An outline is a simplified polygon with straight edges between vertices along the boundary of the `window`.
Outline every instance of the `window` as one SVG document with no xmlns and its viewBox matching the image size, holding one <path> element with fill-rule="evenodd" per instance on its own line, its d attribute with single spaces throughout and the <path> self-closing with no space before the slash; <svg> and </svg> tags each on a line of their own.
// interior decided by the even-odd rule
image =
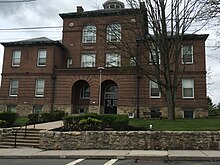
<svg viewBox="0 0 220 165">
<path fill-rule="evenodd" d="M 13 51 L 12 62 L 12 66 L 15 67 L 19 67 L 20 66 L 21 54 L 21 50 L 15 50 Z"/>
<path fill-rule="evenodd" d="M 35 114 L 39 114 L 43 113 L 43 106 L 34 106 L 33 109 L 33 113 Z"/>
<path fill-rule="evenodd" d="M 38 57 L 37 66 L 46 66 L 46 57 L 47 53 L 46 49 L 39 49 L 38 52 Z"/>
<path fill-rule="evenodd" d="M 67 59 L 67 68 L 70 68 L 72 64 L 72 59 L 73 58 L 69 57 Z"/>
<path fill-rule="evenodd" d="M 107 30 L 107 41 L 110 42 L 120 42 L 121 38 L 121 25 L 116 23 L 114 24 L 112 24 L 108 25 Z"/>
<path fill-rule="evenodd" d="M 151 51 L 149 53 L 149 60 L 150 64 L 152 64 L 156 65 L 160 64 L 160 54 L 159 49 L 151 49 Z"/>
<path fill-rule="evenodd" d="M 192 64 L 193 62 L 193 46 L 191 45 L 186 45 L 182 46 L 182 63 L 185 64 Z"/>
<path fill-rule="evenodd" d="M 44 92 L 45 82 L 46 81 L 42 80 L 38 79 L 40 80 L 36 80 L 36 87 L 35 96 L 38 97 L 44 97 Z"/>
<path fill-rule="evenodd" d="M 161 114 L 160 109 L 159 107 L 154 107 L 150 108 L 151 113 L 150 111 L 151 118 L 161 118 Z"/>
<path fill-rule="evenodd" d="M 19 81 L 17 80 L 11 80 L 10 83 L 10 88 L 9 95 L 12 96 L 17 96 L 18 95 L 18 91 Z"/>
<path fill-rule="evenodd" d="M 195 118 L 195 115 L 194 110 L 184 110 L 184 116 L 182 117 L 187 118 Z"/>
<path fill-rule="evenodd" d="M 134 66 L 132 67 L 136 66 L 136 57 L 131 57 L 130 60 L 130 66 Z"/>
<path fill-rule="evenodd" d="M 194 80 L 192 79 L 183 79 L 182 82 L 182 94 L 183 98 L 194 98 Z"/>
<path fill-rule="evenodd" d="M 16 107 L 18 106 L 14 105 L 11 105 L 7 107 L 7 112 L 16 113 Z"/>
<path fill-rule="evenodd" d="M 161 95 L 158 84 L 155 82 L 150 80 L 150 98 L 160 98 L 161 96 Z"/>
<path fill-rule="evenodd" d="M 83 29 L 83 43 L 95 43 L 96 41 L 96 26 L 92 25 L 86 25 L 88 26 L 84 26 Z"/>
<path fill-rule="evenodd" d="M 80 93 L 80 98 L 83 99 L 89 99 L 90 95 L 90 89 L 89 85 L 85 85 L 81 88 Z"/>
<path fill-rule="evenodd" d="M 116 53 L 110 53 L 112 54 L 107 54 L 106 57 L 106 67 L 120 67 L 121 65 L 121 55 Z"/>
<path fill-rule="evenodd" d="M 83 54 L 81 58 L 81 67 L 95 67 L 95 54 Z"/>
</svg>

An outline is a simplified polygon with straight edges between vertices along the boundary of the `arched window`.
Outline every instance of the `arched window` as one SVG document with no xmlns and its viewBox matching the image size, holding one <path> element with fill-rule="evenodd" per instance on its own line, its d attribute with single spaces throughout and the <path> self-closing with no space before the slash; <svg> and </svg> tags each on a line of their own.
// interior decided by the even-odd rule
<svg viewBox="0 0 220 165">
<path fill-rule="evenodd" d="M 82 39 L 83 43 L 96 43 L 96 26 L 94 25 L 85 25 L 83 28 L 83 37 Z"/>
<path fill-rule="evenodd" d="M 115 85 L 110 85 L 106 88 L 105 93 L 105 99 L 117 99 L 118 87 Z"/>
<path fill-rule="evenodd" d="M 121 38 L 121 25 L 117 23 L 114 23 L 107 26 L 107 41 L 110 42 L 120 42 Z"/>
<path fill-rule="evenodd" d="M 80 98 L 83 99 L 89 99 L 90 97 L 90 86 L 89 85 L 86 85 L 82 86 L 82 87 L 80 91 Z"/>
</svg>

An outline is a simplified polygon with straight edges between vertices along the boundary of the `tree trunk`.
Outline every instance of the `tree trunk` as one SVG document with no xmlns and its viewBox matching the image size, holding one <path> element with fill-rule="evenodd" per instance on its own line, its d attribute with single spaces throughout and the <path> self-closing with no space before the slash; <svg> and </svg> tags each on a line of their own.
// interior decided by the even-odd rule
<svg viewBox="0 0 220 165">
<path fill-rule="evenodd" d="M 168 91 L 167 89 L 166 97 L 167 99 L 166 98 L 168 109 L 168 120 L 175 120 L 175 100 L 172 98 L 174 98 L 170 89 Z"/>
</svg>

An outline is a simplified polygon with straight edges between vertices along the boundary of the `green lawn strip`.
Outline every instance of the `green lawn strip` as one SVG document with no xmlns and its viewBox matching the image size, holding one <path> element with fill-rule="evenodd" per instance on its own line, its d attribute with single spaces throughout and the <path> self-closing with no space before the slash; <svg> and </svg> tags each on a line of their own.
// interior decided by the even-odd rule
<svg viewBox="0 0 220 165">
<path fill-rule="evenodd" d="M 25 124 L 29 119 L 26 117 L 19 117 L 15 120 L 14 125 L 17 126 L 21 126 Z"/>
<path fill-rule="evenodd" d="M 176 119 L 175 121 L 171 121 L 166 119 L 159 120 L 161 119 L 130 119 L 129 121 L 129 125 L 131 126 L 138 127 L 142 127 L 149 128 L 150 124 L 151 125 L 153 126 L 153 130 L 158 131 L 220 131 L 220 118 L 216 118 L 218 117 L 214 118 L 198 119 Z"/>
</svg>

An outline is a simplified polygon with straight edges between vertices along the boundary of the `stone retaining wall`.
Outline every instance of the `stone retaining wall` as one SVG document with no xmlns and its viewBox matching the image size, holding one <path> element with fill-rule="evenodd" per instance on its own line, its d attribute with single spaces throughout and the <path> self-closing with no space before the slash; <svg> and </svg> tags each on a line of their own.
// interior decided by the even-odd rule
<svg viewBox="0 0 220 165">
<path fill-rule="evenodd" d="M 132 149 L 141 150 L 220 150 L 220 131 L 210 132 L 212 131 L 201 132 L 183 131 L 185 132 L 163 131 L 102 131 L 93 131 L 71 132 L 62 132 L 44 131 L 40 131 L 40 144 L 41 148 L 46 149 L 55 149 L 59 150 L 66 149 L 66 150 L 70 149 L 74 150 L 83 149 L 95 149 L 128 150 Z"/>
</svg>

